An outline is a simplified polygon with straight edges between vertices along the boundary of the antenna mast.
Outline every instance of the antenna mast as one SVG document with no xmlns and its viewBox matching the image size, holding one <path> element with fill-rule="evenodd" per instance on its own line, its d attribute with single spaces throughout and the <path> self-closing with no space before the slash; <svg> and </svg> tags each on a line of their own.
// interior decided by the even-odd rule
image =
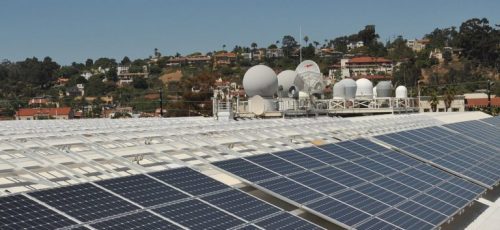
<svg viewBox="0 0 500 230">
<path fill-rule="evenodd" d="M 302 37 L 301 26 L 299 26 L 299 57 L 301 63 L 302 61 Z"/>
</svg>

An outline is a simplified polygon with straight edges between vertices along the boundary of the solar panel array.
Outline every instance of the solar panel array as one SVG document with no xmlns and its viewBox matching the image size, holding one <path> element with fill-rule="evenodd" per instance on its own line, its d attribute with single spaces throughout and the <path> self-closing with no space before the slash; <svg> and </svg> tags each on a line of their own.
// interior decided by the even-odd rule
<svg viewBox="0 0 500 230">
<path fill-rule="evenodd" d="M 448 124 L 444 125 L 445 127 L 456 131 L 460 133 L 495 147 L 500 151 L 500 126 L 495 127 L 495 126 L 486 122 L 478 121 L 467 121 L 463 122 Z M 491 122 L 496 121 L 492 119 L 493 120 L 488 120 Z"/>
<path fill-rule="evenodd" d="M 495 126 L 498 128 L 500 128 L 500 116 L 494 116 L 496 117 L 491 117 L 483 119 L 480 120 L 483 122 L 485 122 Z"/>
<path fill-rule="evenodd" d="M 72 229 L 86 229 L 90 227 L 98 229 L 209 229 L 255 229 L 264 228 L 280 222 L 295 229 L 321 229 L 321 228 L 299 217 L 288 213 L 281 209 L 247 194 L 237 189 L 232 188 L 189 168 L 176 169 L 99 181 L 94 183 L 88 183 L 4 197 L 0 197 L 0 229 L 55 229 L 59 228 Z"/>
<path fill-rule="evenodd" d="M 346 228 L 369 229 L 432 229 L 439 226 L 470 203 L 484 192 L 484 188 L 417 160 L 364 139 L 356 140 L 281 152 L 217 162 L 212 164 L 236 176 L 258 188 L 305 209 L 321 217 Z"/>
<path fill-rule="evenodd" d="M 483 137 L 478 133 L 470 133 L 470 137 L 447 130 L 441 127 L 431 127 L 388 134 L 374 137 L 377 139 L 398 148 L 408 154 L 446 170 L 462 177 L 480 184 L 485 187 L 490 188 L 499 183 L 500 179 L 500 153 L 499 149 L 471 138 L 485 139 L 484 141 L 490 140 L 488 136 Z M 497 139 L 500 135 L 498 128 L 494 134 L 492 139 Z M 451 128 L 464 127 L 470 127 L 469 123 L 463 123 L 468 125 L 454 126 L 447 126 Z M 496 140 L 498 145 L 500 140 Z"/>
</svg>

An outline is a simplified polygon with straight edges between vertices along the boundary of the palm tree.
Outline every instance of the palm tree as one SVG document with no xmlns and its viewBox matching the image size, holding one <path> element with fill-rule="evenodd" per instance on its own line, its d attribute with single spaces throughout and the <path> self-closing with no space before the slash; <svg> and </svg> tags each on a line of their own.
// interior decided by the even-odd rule
<svg viewBox="0 0 500 230">
<path fill-rule="evenodd" d="M 446 87 L 445 89 L 444 96 L 445 110 L 447 113 L 449 108 L 450 108 L 456 94 L 456 92 L 455 88 L 450 86 L 451 87 Z"/>
<path fill-rule="evenodd" d="M 302 39 L 306 42 L 306 47 L 308 45 L 309 37 L 307 35 Z"/>
<path fill-rule="evenodd" d="M 313 41 L 313 43 L 315 46 L 316 49 L 320 43 L 316 41 Z"/>
<path fill-rule="evenodd" d="M 431 93 L 430 98 L 430 102 L 431 108 L 433 112 L 436 112 L 438 103 L 439 103 L 439 100 L 438 99 L 436 90 L 433 90 Z"/>
<path fill-rule="evenodd" d="M 225 50 L 226 46 L 224 43 L 222 46 L 223 50 Z"/>
<path fill-rule="evenodd" d="M 253 42 L 252 44 L 251 42 L 251 46 L 254 51 L 255 51 L 255 50 L 257 47 L 258 46 L 257 43 Z"/>
</svg>

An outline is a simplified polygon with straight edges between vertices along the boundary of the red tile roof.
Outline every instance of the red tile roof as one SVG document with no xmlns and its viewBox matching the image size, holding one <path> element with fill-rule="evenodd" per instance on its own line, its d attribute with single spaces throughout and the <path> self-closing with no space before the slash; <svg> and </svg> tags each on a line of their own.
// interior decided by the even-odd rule
<svg viewBox="0 0 500 230">
<path fill-rule="evenodd" d="M 384 58 L 378 57 L 355 57 L 351 59 L 350 59 L 348 63 L 390 63 L 393 61 Z"/>
<path fill-rule="evenodd" d="M 228 53 L 221 53 L 215 54 L 215 57 L 236 57 L 236 54 L 231 52 L 226 52 Z"/>
<path fill-rule="evenodd" d="M 69 115 L 71 111 L 71 107 L 63 107 L 59 108 L 25 108 L 19 109 L 18 113 L 17 111 L 17 116 L 28 116 L 45 115 L 49 115 L 53 116 L 60 115 Z"/>
<path fill-rule="evenodd" d="M 474 99 L 466 99 L 466 107 L 487 107 L 488 105 L 488 99 L 486 98 L 476 98 Z M 496 98 L 491 98 L 491 106 L 494 107 L 500 107 L 500 97 L 494 97 Z"/>
</svg>

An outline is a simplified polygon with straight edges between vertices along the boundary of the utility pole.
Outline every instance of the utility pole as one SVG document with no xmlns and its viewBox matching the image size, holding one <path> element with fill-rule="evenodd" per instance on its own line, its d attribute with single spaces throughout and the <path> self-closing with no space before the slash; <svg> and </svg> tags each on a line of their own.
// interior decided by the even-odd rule
<svg viewBox="0 0 500 230">
<path fill-rule="evenodd" d="M 162 89 L 159 90 L 160 102 L 160 117 L 163 117 L 164 113 L 163 115 L 163 98 Z"/>
<path fill-rule="evenodd" d="M 302 35 L 301 26 L 299 26 L 299 57 L 301 63 L 302 61 Z"/>
<path fill-rule="evenodd" d="M 492 114 L 491 99 L 491 86 L 495 83 L 492 83 L 489 79 L 487 82 L 487 89 L 488 105 L 488 109 L 490 114 Z"/>
</svg>

